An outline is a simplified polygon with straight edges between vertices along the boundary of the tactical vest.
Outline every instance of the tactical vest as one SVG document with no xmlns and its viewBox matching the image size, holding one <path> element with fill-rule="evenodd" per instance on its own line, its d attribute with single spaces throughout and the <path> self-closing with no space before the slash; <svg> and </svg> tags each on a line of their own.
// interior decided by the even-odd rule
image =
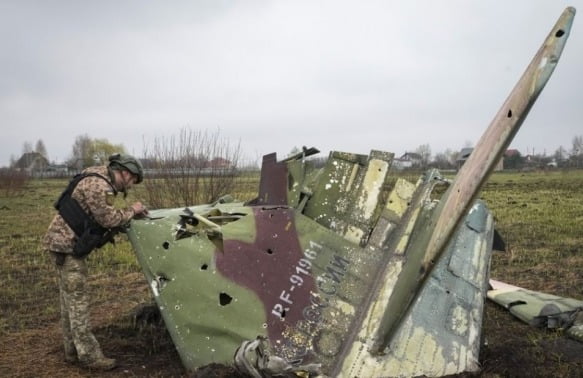
<svg viewBox="0 0 583 378">
<path fill-rule="evenodd" d="M 92 218 L 81 206 L 77 200 L 72 197 L 72 194 L 79 182 L 84 178 L 92 176 L 98 177 L 106 181 L 116 194 L 116 190 L 112 185 L 105 177 L 97 173 L 80 173 L 73 177 L 66 188 L 59 197 L 54 206 L 66 223 L 74 232 L 77 238 L 72 254 L 78 257 L 82 257 L 88 254 L 93 250 L 101 247 L 107 243 L 113 241 L 113 237 L 117 232 L 117 230 L 108 229 L 103 227 Z"/>
</svg>

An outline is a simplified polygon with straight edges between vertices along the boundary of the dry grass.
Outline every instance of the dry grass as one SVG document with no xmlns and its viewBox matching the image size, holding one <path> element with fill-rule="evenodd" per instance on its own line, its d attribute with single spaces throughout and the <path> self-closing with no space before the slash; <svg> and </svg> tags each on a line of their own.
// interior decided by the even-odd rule
<svg viewBox="0 0 583 378">
<path fill-rule="evenodd" d="M 497 227 L 506 241 L 509 251 L 505 253 L 495 253 L 492 261 L 491 276 L 496 279 L 529 289 L 583 300 L 583 181 L 583 171 L 558 172 L 499 174 L 494 175 L 483 190 L 482 196 L 488 203 L 495 216 Z M 484 332 L 488 343 L 483 349 L 484 376 L 530 376 L 579 377 L 583 369 L 583 344 L 568 339 L 559 331 L 542 330 L 531 328 L 516 320 L 507 311 L 492 303 L 488 303 L 485 315 Z"/>
<path fill-rule="evenodd" d="M 30 181 L 23 196 L 0 196 L 0 276 L 3 280 L 0 291 L 0 376 L 34 377 L 41 376 L 101 376 L 64 363 L 58 320 L 58 292 L 52 261 L 40 250 L 40 241 L 54 213 L 52 203 L 67 182 L 62 180 Z M 583 297 L 583 191 L 583 171 L 564 173 L 495 174 L 481 193 L 496 216 L 498 228 L 507 241 L 511 252 L 494 254 L 492 265 L 492 277 L 515 285 L 579 299 Z M 122 365 L 105 376 L 186 376 L 167 333 L 160 324 L 136 321 L 133 311 L 137 306 L 150 301 L 150 294 L 129 244 L 122 237 L 116 247 L 108 246 L 90 257 L 90 289 L 93 326 L 106 354 L 116 357 Z M 561 333 L 534 329 L 524 325 L 498 306 L 489 303 L 486 308 L 484 328 L 486 344 L 482 349 L 482 377 L 517 376 L 578 376 L 583 369 L 583 345 L 566 339 Z"/>
</svg>

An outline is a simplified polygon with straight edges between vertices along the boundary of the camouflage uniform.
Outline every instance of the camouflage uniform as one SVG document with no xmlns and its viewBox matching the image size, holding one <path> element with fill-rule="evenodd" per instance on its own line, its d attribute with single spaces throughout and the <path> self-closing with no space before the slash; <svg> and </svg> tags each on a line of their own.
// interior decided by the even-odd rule
<svg viewBox="0 0 583 378">
<path fill-rule="evenodd" d="M 55 258 L 58 275 L 60 294 L 61 315 L 66 361 L 73 362 L 78 358 L 80 362 L 90 364 L 96 361 L 102 361 L 104 357 L 99 344 L 90 330 L 88 306 L 89 302 L 86 290 L 87 282 L 87 266 L 84 258 L 78 258 L 72 255 L 74 246 L 77 239 L 75 234 L 60 215 L 56 213 L 43 240 L 44 249 L 51 252 Z M 94 176 L 90 176 L 81 180 L 73 192 L 72 197 L 76 199 L 86 213 L 91 215 L 95 221 L 105 228 L 111 228 L 121 226 L 129 222 L 134 215 L 134 211 L 131 207 L 126 209 L 117 209 L 113 207 L 113 199 L 117 193 L 104 179 Z M 106 178 L 113 184 L 113 174 L 107 166 L 86 168 L 85 173 L 97 173 Z"/>
</svg>

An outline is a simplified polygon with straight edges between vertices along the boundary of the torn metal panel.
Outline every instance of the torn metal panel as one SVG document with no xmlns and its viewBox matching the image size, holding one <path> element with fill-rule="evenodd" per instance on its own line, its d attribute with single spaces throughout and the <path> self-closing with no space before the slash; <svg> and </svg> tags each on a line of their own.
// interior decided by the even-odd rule
<svg viewBox="0 0 583 378">
<path fill-rule="evenodd" d="M 490 280 L 490 284 L 492 288 L 487 294 L 488 298 L 509 310 L 512 314 L 524 322 L 532 326 L 549 328 L 554 329 L 564 329 L 568 335 L 577 340 L 583 342 L 583 301 L 570 298 L 566 298 L 540 292 L 533 291 L 494 280 Z"/>
<path fill-rule="evenodd" d="M 368 326 L 363 328 L 353 344 L 339 372 L 342 376 L 438 376 L 452 374 L 462 371 L 479 371 L 478 359 L 485 291 L 485 282 L 488 276 L 493 224 L 492 216 L 482 203 L 477 203 L 474 210 L 466 219 L 465 226 L 460 228 L 416 300 L 411 309 L 400 324 L 390 344 L 381 354 L 370 353 L 373 346 L 374 324 L 380 322 L 384 311 L 390 311 L 388 294 L 382 295 L 375 305 L 378 314 L 371 313 L 365 322 Z M 468 224 L 481 224 L 479 233 Z M 399 264 L 393 264 L 395 269 L 389 272 L 392 277 L 399 268 Z"/>
<path fill-rule="evenodd" d="M 285 185 L 288 173 L 286 164 L 276 162 L 278 161 L 275 153 L 263 156 L 262 167 L 259 188 L 259 194 L 256 200 L 257 204 L 274 205 L 287 205 L 287 189 Z"/>
</svg>

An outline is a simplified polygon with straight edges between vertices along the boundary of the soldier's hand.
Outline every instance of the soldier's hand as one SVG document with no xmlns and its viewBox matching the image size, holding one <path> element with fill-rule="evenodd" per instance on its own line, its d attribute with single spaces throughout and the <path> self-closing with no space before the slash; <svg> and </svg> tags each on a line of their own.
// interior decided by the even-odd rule
<svg viewBox="0 0 583 378">
<path fill-rule="evenodd" d="M 131 205 L 132 208 L 134 212 L 135 216 L 146 215 L 148 214 L 148 212 L 146 208 L 142 203 L 138 201 Z"/>
</svg>

